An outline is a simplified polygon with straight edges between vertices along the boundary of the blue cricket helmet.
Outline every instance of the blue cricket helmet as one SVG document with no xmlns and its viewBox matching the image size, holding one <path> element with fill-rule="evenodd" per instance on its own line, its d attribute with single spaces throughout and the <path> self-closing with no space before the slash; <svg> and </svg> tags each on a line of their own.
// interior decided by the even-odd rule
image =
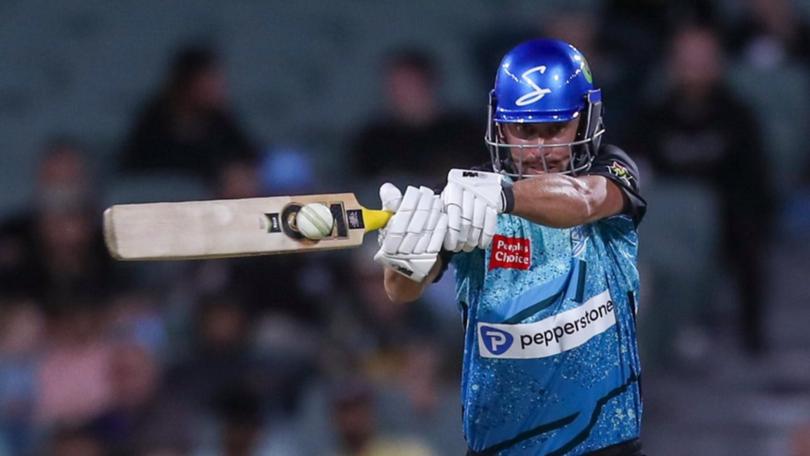
<svg viewBox="0 0 810 456">
<path fill-rule="evenodd" d="M 594 88 L 592 76 L 587 61 L 580 51 L 566 42 L 550 39 L 535 39 L 519 44 L 504 56 L 497 71 L 494 87 L 490 94 L 488 127 L 485 141 L 490 146 L 494 169 L 523 177 L 523 173 L 516 169 L 509 150 L 516 147 L 569 147 L 571 154 L 570 169 L 564 172 L 574 174 L 587 169 L 595 157 L 603 131 L 601 91 Z M 567 122 L 582 116 L 575 142 L 542 146 L 517 146 L 504 143 L 498 129 L 498 124 L 511 123 Z"/>
</svg>

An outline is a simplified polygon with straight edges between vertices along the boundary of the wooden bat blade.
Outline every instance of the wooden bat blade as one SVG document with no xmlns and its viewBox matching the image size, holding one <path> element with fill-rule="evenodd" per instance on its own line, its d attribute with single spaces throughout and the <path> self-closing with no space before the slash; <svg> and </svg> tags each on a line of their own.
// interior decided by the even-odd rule
<svg viewBox="0 0 810 456">
<path fill-rule="evenodd" d="M 362 208 L 352 193 L 333 194 L 183 202 L 171 203 L 126 204 L 113 206 L 104 211 L 104 234 L 108 249 L 113 257 L 120 260 L 174 260 L 233 257 L 348 248 L 361 245 L 365 233 L 385 226 L 391 213 Z M 299 233 L 295 224 L 295 216 L 302 205 L 315 202 L 324 204 L 329 208 L 335 220 L 331 235 L 318 241 L 306 239 Z"/>
</svg>

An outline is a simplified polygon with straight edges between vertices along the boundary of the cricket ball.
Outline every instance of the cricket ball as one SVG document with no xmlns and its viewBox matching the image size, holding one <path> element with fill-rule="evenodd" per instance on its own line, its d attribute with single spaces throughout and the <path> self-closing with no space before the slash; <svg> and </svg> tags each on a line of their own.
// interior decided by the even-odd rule
<svg viewBox="0 0 810 456">
<path fill-rule="evenodd" d="M 302 206 L 296 215 L 296 224 L 300 233 L 307 238 L 313 240 L 319 240 L 331 234 L 333 227 L 334 219 L 328 207 L 319 203 L 312 203 Z"/>
</svg>

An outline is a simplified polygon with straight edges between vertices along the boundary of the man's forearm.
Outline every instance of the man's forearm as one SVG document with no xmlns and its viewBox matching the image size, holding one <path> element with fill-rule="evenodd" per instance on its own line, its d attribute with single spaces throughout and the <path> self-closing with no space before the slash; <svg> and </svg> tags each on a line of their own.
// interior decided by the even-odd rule
<svg viewBox="0 0 810 456">
<path fill-rule="evenodd" d="M 420 297 L 427 286 L 435 280 L 441 270 L 442 264 L 441 258 L 439 257 L 424 280 L 420 282 L 416 282 L 398 273 L 392 269 L 386 267 L 384 270 L 384 286 L 389 299 L 393 302 L 397 303 L 410 302 L 414 301 Z"/>
<path fill-rule="evenodd" d="M 512 213 L 535 223 L 558 228 L 566 228 L 585 224 L 599 219 L 610 213 L 618 212 L 622 207 L 604 207 L 603 202 L 607 200 L 608 184 L 607 179 L 603 178 L 586 180 L 558 174 L 548 174 L 518 181 L 514 184 L 515 206 Z"/>
</svg>

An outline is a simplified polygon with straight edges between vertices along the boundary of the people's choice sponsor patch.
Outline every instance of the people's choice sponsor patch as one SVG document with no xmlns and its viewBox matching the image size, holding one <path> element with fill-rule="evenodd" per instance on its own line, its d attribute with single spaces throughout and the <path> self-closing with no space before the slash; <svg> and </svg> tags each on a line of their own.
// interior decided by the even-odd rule
<svg viewBox="0 0 810 456">
<path fill-rule="evenodd" d="M 505 237 L 505 236 L 496 234 L 493 238 L 492 242 L 491 255 L 489 263 L 489 270 L 500 268 L 506 268 L 528 270 L 531 265 L 531 246 L 530 239 L 526 238 Z"/>
</svg>

